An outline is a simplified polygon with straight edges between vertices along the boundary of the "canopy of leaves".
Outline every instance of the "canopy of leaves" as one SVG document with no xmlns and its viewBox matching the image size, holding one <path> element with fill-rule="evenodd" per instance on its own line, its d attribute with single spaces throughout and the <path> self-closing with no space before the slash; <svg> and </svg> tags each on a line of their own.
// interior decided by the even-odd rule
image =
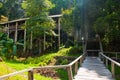
<svg viewBox="0 0 120 80">
<path fill-rule="evenodd" d="M 69 35 L 73 35 L 70 33 L 73 32 L 74 27 L 73 26 L 73 16 L 72 12 L 73 14 L 73 9 L 70 9 L 66 10 L 62 12 L 63 14 L 63 16 L 61 22 L 64 32 L 65 30 Z"/>
<path fill-rule="evenodd" d="M 17 0 L 3 0 L 1 1 L 2 5 L 2 8 L 0 8 L 0 13 L 5 16 L 9 18 L 9 20 L 12 20 L 17 19 L 23 17 L 24 17 L 24 13 L 21 7 L 21 1 Z"/>
<path fill-rule="evenodd" d="M 43 35 L 44 30 L 49 30 L 54 28 L 55 24 L 53 20 L 48 16 L 48 10 L 52 8 L 53 7 L 52 3 L 48 0 L 24 0 L 22 5 L 25 10 L 26 14 L 27 17 L 31 17 L 30 18 L 26 23 L 27 31 L 31 32 L 32 30 L 34 37 L 37 37 L 41 35 L 42 33 Z"/>
<path fill-rule="evenodd" d="M 64 10 L 71 8 L 73 5 L 73 0 L 50 0 L 54 5 L 55 3 L 55 7 L 54 8 L 50 10 L 50 14 L 54 15 L 57 14 L 61 14 L 63 9 Z"/>
<path fill-rule="evenodd" d="M 0 1 L 0 9 L 3 5 Z"/>
<path fill-rule="evenodd" d="M 22 4 L 22 6 L 25 10 L 26 11 L 26 15 L 29 17 L 32 17 L 39 14 L 40 13 L 45 12 L 49 12 L 47 11 L 53 7 L 53 4 L 48 0 L 24 0 Z"/>
<path fill-rule="evenodd" d="M 119 3 L 120 5 L 120 0 L 107 0 L 101 5 L 104 5 L 104 8 L 100 9 L 101 14 L 102 15 L 98 17 L 95 22 L 94 26 L 97 33 L 104 33 L 102 35 L 104 36 L 104 40 L 107 44 L 108 45 L 110 46 L 111 44 L 113 47 L 113 44 L 117 46 L 115 47 L 119 46 L 116 44 L 118 44 L 120 40 L 119 36 L 120 38 L 120 14 L 119 16 L 120 12 L 120 7 Z"/>
</svg>

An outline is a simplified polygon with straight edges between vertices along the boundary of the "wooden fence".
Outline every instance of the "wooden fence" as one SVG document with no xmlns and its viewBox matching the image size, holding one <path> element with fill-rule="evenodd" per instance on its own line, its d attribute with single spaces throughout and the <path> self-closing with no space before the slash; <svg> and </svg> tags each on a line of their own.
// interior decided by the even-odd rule
<svg viewBox="0 0 120 80">
<path fill-rule="evenodd" d="M 72 62 L 70 64 L 64 65 L 48 66 L 38 67 L 36 67 L 32 68 L 19 71 L 14 72 L 6 75 L 0 76 L 0 80 L 4 80 L 6 78 L 10 78 L 8 77 L 14 76 L 18 74 L 25 73 L 23 72 L 28 72 L 28 80 L 34 80 L 34 75 L 33 77 L 34 71 L 34 70 L 41 69 L 48 69 L 46 68 L 51 69 L 49 68 L 53 69 L 56 68 L 54 69 L 61 68 L 66 68 L 68 72 L 68 76 L 69 80 L 73 80 L 73 73 L 72 69 L 73 71 L 73 67 L 76 74 L 78 70 L 78 65 L 80 64 L 81 65 L 83 61 L 86 56 L 86 53 L 84 53 L 84 54 L 80 56 Z M 75 65 L 75 67 L 72 66 Z"/>
<path fill-rule="evenodd" d="M 112 57 L 117 60 L 118 59 L 120 59 L 120 52 L 104 52 L 105 55 L 109 57 L 111 56 Z"/>
<path fill-rule="evenodd" d="M 111 71 L 114 78 L 115 76 L 115 66 L 118 66 L 120 69 L 120 63 L 119 63 L 112 59 L 108 57 L 101 52 L 99 54 L 100 59 L 105 63 L 106 67 L 108 67 L 108 61 L 112 62 L 111 63 Z"/>
</svg>

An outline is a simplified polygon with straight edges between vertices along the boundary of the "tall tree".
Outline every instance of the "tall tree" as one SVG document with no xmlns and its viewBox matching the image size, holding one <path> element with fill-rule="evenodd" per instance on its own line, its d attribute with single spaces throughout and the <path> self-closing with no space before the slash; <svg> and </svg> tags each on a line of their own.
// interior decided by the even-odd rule
<svg viewBox="0 0 120 80">
<path fill-rule="evenodd" d="M 32 33 L 33 37 L 33 39 L 37 39 L 39 42 L 38 41 L 40 48 L 41 48 L 41 44 L 42 40 L 41 41 L 41 36 L 43 36 L 44 32 L 50 30 L 54 28 L 55 24 L 53 20 L 48 15 L 48 10 L 52 8 L 53 7 L 52 3 L 48 0 L 25 0 L 23 3 L 23 8 L 25 9 L 26 15 L 26 16 L 30 18 L 31 19 L 27 20 L 26 24 L 26 28 L 29 35 L 30 34 Z M 39 53 L 41 53 L 41 49 L 39 51 Z"/>
<path fill-rule="evenodd" d="M 8 17 L 9 20 L 12 20 L 17 19 L 23 17 L 24 17 L 24 12 L 22 8 L 21 7 L 21 1 L 19 0 L 5 0 L 1 1 L 3 6 L 2 7 L 0 10 L 0 13 L 3 13 L 1 14 L 7 17 Z"/>
<path fill-rule="evenodd" d="M 104 40 L 106 44 L 107 48 L 109 47 L 113 47 L 108 49 L 112 50 L 115 50 L 119 51 L 119 44 L 118 46 L 120 39 L 120 18 L 119 20 L 120 16 L 120 8 L 119 10 L 120 6 L 120 1 L 118 0 L 105 0 L 103 4 L 104 8 L 101 9 L 101 16 L 98 17 L 95 23 L 95 28 L 98 33 L 102 33 L 100 32 L 102 31 L 104 38 Z"/>
<path fill-rule="evenodd" d="M 57 14 L 62 14 L 62 10 L 71 9 L 69 8 L 73 7 L 73 0 L 49 0 L 56 6 L 54 8 L 50 10 L 50 14 L 54 15 Z"/>
</svg>

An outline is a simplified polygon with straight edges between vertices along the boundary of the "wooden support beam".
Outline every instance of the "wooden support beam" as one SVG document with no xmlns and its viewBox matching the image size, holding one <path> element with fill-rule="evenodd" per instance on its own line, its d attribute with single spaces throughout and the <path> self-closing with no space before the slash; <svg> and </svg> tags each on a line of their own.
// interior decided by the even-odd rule
<svg viewBox="0 0 120 80">
<path fill-rule="evenodd" d="M 18 30 L 17 31 L 18 26 L 18 22 L 16 22 L 15 31 L 15 38 L 14 36 L 15 44 L 17 42 Z"/>
<path fill-rule="evenodd" d="M 40 37 L 38 41 L 40 42 L 38 42 L 39 48 L 39 55 L 40 55 L 42 51 L 42 46 L 41 48 L 42 43 L 41 45 L 41 40 Z"/>
<path fill-rule="evenodd" d="M 31 31 L 30 43 L 30 48 L 32 51 L 33 41 L 33 32 Z"/>
<path fill-rule="evenodd" d="M 26 52 L 26 29 L 24 29 L 24 50 L 22 51 Z"/>
<path fill-rule="evenodd" d="M 9 39 L 10 34 L 9 25 L 9 24 L 10 23 L 6 24 L 7 30 L 7 34 Z"/>
</svg>

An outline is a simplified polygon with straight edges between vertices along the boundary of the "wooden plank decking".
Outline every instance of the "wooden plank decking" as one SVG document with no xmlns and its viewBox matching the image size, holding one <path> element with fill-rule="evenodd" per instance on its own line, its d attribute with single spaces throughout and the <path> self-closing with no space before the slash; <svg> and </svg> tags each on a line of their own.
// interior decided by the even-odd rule
<svg viewBox="0 0 120 80">
<path fill-rule="evenodd" d="M 74 78 L 73 80 L 114 80 L 111 73 L 110 72 L 104 65 L 102 62 L 103 61 L 99 61 L 101 60 L 97 57 L 86 57 L 86 58 L 83 63 L 82 66 L 83 67 L 80 67 L 77 74 Z"/>
</svg>

